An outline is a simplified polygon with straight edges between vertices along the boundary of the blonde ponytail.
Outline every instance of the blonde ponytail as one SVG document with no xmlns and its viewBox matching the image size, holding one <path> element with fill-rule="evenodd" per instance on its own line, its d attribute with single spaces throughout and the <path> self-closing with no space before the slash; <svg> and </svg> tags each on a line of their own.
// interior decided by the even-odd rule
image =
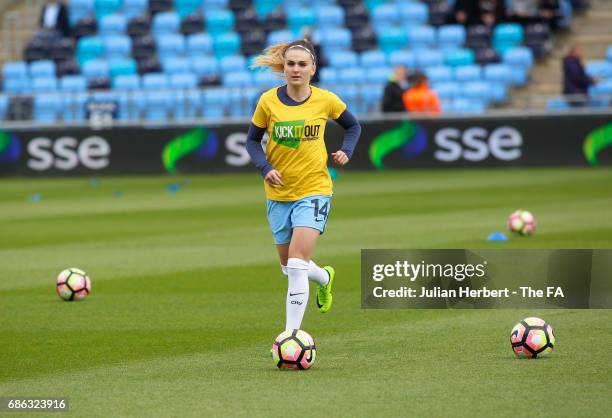
<svg viewBox="0 0 612 418">
<path fill-rule="evenodd" d="M 284 54 L 289 44 L 288 42 L 284 42 L 269 47 L 264 50 L 264 53 L 256 57 L 250 68 L 265 67 L 269 67 L 270 71 L 278 73 L 284 73 Z"/>
</svg>

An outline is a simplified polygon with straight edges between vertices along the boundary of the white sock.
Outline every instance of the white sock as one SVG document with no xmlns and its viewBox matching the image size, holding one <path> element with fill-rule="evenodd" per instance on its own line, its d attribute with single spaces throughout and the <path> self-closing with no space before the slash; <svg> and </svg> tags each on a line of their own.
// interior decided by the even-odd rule
<svg viewBox="0 0 612 418">
<path fill-rule="evenodd" d="M 308 272 L 308 276 L 309 280 L 313 281 L 320 285 L 324 286 L 328 284 L 329 280 L 329 275 L 327 271 L 320 267 L 315 263 L 311 260 L 309 263 Z"/>
<path fill-rule="evenodd" d="M 304 260 L 296 258 L 289 258 L 286 266 L 288 274 L 288 289 L 286 303 L 286 329 L 300 329 L 308 300 L 309 293 L 308 270 L 309 263 Z"/>
<path fill-rule="evenodd" d="M 318 267 L 312 260 L 309 262 L 308 273 L 308 279 L 317 283 L 324 286 L 328 284 L 329 280 L 329 275 L 327 271 L 322 268 Z M 283 274 L 287 277 L 288 273 L 287 267 L 281 264 L 281 269 Z"/>
</svg>

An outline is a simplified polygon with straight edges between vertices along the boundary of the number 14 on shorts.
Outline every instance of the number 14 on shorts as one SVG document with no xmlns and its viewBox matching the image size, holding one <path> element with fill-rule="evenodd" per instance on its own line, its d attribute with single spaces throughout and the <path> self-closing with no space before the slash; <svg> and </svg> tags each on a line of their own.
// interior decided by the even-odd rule
<svg viewBox="0 0 612 418">
<path fill-rule="evenodd" d="M 329 200 L 324 200 L 323 205 L 321 205 L 321 199 L 316 198 L 311 200 L 311 204 L 312 202 L 314 206 L 314 215 L 315 221 L 319 222 L 323 221 L 327 218 L 328 214 L 329 206 Z M 321 219 L 318 217 L 322 217 Z"/>
</svg>

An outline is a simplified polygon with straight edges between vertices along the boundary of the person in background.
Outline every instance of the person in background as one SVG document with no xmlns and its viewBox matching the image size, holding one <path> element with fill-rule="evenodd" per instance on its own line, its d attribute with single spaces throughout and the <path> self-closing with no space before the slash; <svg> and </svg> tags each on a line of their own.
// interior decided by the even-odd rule
<svg viewBox="0 0 612 418">
<path fill-rule="evenodd" d="M 69 23 L 68 10 L 62 0 L 47 0 L 43 6 L 41 11 L 39 23 L 40 29 L 40 37 L 45 37 L 50 40 L 66 37 L 70 36 L 70 27 Z"/>
<path fill-rule="evenodd" d="M 453 13 L 455 22 L 468 26 L 478 24 L 483 24 L 491 26 L 501 22 L 505 21 L 505 0 L 457 0 L 454 6 Z"/>
<path fill-rule="evenodd" d="M 402 97 L 405 109 L 409 112 L 413 112 L 438 114 L 441 113 L 441 107 L 439 99 L 436 93 L 430 88 L 428 80 L 425 74 L 419 72 L 414 75 L 411 87 L 404 93 Z"/>
<path fill-rule="evenodd" d="M 382 109 L 383 112 L 404 112 L 405 110 L 404 104 L 402 98 L 404 92 L 408 89 L 409 85 L 408 77 L 406 67 L 402 65 L 397 65 L 394 69 L 393 73 L 390 77 L 388 82 L 385 87 L 383 96 Z"/>
<path fill-rule="evenodd" d="M 563 94 L 570 96 L 567 100 L 572 106 L 583 106 L 587 103 L 588 93 L 588 88 L 596 82 L 593 78 L 589 77 L 586 73 L 582 61 L 582 50 L 580 45 L 573 45 L 568 54 L 564 57 L 562 62 L 563 72 Z"/>
<path fill-rule="evenodd" d="M 563 18 L 563 12 L 559 0 L 539 0 L 539 7 L 538 5 L 540 21 L 548 24 L 551 29 L 557 29 L 559 25 L 559 21 Z"/>
</svg>

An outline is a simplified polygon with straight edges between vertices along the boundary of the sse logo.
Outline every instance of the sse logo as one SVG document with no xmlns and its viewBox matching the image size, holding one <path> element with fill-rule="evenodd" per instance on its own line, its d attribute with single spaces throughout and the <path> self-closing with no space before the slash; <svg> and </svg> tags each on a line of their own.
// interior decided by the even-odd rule
<svg viewBox="0 0 612 418">
<path fill-rule="evenodd" d="M 18 161 L 21 153 L 21 148 L 19 140 L 14 134 L 10 134 L 0 130 L 0 164 L 5 163 L 13 163 Z"/>
<path fill-rule="evenodd" d="M 377 136 L 370 145 L 369 152 L 370 159 L 375 168 L 380 170 L 384 169 L 383 158 L 395 150 L 401 148 L 406 159 L 414 158 L 423 153 L 427 145 L 426 133 L 422 127 L 410 121 L 404 121 L 396 128 L 384 132 Z"/>
<path fill-rule="evenodd" d="M 178 171 L 177 166 L 178 162 L 185 157 L 194 153 L 198 161 L 207 161 L 212 159 L 217 155 L 219 148 L 219 141 L 217 135 L 213 132 L 205 128 L 196 128 L 173 139 L 167 143 L 162 152 L 162 160 L 165 168 L 169 173 L 174 174 Z"/>
</svg>

